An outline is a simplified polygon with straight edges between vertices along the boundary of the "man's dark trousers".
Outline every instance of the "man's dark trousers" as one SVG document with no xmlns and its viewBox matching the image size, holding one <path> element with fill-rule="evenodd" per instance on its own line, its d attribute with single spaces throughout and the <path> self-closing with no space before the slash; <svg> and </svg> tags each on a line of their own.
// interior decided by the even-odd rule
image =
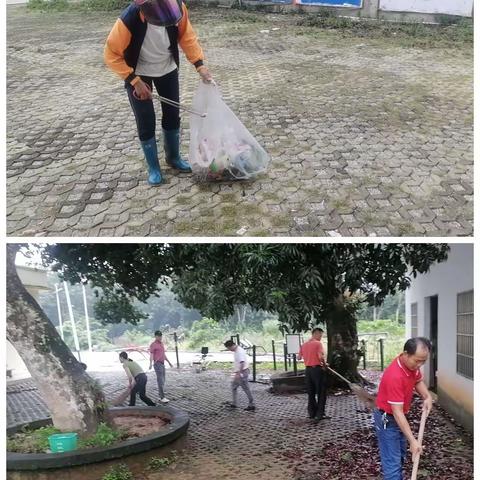
<svg viewBox="0 0 480 480">
<path fill-rule="evenodd" d="M 320 418 L 325 415 L 326 393 L 326 372 L 321 366 L 315 366 L 313 367 L 306 367 L 306 382 L 308 397 L 308 413 L 310 418 Z"/>
</svg>

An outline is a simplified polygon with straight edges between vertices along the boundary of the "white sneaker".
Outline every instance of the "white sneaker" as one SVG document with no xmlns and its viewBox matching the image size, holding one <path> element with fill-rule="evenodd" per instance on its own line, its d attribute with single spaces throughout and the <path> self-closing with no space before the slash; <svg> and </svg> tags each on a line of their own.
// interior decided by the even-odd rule
<svg viewBox="0 0 480 480">
<path fill-rule="evenodd" d="M 164 398 L 160 399 L 160 402 L 165 403 L 169 403 L 169 401 L 166 397 L 162 397 Z"/>
</svg>

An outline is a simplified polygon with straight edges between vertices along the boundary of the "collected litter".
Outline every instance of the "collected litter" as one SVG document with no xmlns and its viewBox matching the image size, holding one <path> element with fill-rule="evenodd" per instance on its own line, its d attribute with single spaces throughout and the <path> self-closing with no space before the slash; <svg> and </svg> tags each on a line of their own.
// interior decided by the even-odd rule
<svg viewBox="0 0 480 480">
<path fill-rule="evenodd" d="M 224 102 L 221 96 L 217 86 L 208 84 L 200 83 L 193 100 L 193 106 L 194 110 L 207 113 L 205 117 L 190 114 L 190 143 L 189 160 L 195 173 L 207 180 L 243 180 L 250 179 L 265 171 L 269 162 L 269 156 L 241 122 Z"/>
</svg>

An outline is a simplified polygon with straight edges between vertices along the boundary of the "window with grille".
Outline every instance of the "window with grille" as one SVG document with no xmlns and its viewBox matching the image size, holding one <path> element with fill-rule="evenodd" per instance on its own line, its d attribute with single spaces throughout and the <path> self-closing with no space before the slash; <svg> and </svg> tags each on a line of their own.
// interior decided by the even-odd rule
<svg viewBox="0 0 480 480">
<path fill-rule="evenodd" d="M 468 378 L 473 380 L 473 359 L 474 345 L 473 332 L 474 334 L 473 325 L 474 316 L 473 309 L 473 291 L 470 291 L 457 294 L 457 373 Z"/>
<path fill-rule="evenodd" d="M 418 304 L 416 303 L 412 303 L 411 306 L 411 336 L 412 338 L 417 337 L 418 337 Z"/>
</svg>

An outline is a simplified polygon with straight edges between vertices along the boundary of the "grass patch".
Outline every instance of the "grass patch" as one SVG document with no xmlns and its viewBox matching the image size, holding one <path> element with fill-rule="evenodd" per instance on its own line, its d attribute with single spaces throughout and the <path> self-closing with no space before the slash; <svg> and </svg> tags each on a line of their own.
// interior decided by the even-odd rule
<svg viewBox="0 0 480 480">
<path fill-rule="evenodd" d="M 358 335 L 369 333 L 386 333 L 387 335 L 383 342 L 384 348 L 384 369 L 388 366 L 398 354 L 402 352 L 405 339 L 405 325 L 397 323 L 391 320 L 384 320 L 380 319 L 375 321 L 367 320 L 357 321 L 357 327 Z M 377 337 L 363 337 L 366 341 L 367 356 L 366 364 L 368 369 L 380 369 L 380 348 Z M 359 368 L 363 368 L 363 361 L 360 360 Z"/>
<path fill-rule="evenodd" d="M 126 464 L 120 464 L 111 467 L 107 473 L 100 480 L 133 480 L 134 476 Z"/>
<path fill-rule="evenodd" d="M 147 468 L 154 471 L 160 470 L 172 464 L 177 460 L 177 456 L 175 451 L 172 451 L 172 456 L 170 457 L 152 457 L 149 462 Z"/>
<path fill-rule="evenodd" d="M 51 435 L 61 433 L 61 431 L 52 426 L 48 426 L 33 430 L 25 429 L 11 436 L 7 437 L 7 451 L 22 453 L 45 453 L 50 448 L 49 446 L 48 437 Z"/>
<path fill-rule="evenodd" d="M 117 11 L 126 8 L 131 2 L 128 0 L 83 0 L 72 2 L 68 0 L 29 0 L 27 6 L 28 10 L 46 12 L 59 11 Z"/>
<path fill-rule="evenodd" d="M 327 15 L 321 14 L 302 16 L 296 21 L 296 25 L 310 28 L 301 33 L 308 34 L 314 34 L 316 30 L 335 30 L 347 37 L 356 37 L 374 39 L 380 39 L 385 38 L 394 39 L 404 46 L 434 48 L 449 48 L 469 45 L 473 45 L 473 23 L 467 19 L 462 19 L 453 24 L 427 25 L 419 22 L 407 23 L 400 23 L 358 20 Z"/>
</svg>

